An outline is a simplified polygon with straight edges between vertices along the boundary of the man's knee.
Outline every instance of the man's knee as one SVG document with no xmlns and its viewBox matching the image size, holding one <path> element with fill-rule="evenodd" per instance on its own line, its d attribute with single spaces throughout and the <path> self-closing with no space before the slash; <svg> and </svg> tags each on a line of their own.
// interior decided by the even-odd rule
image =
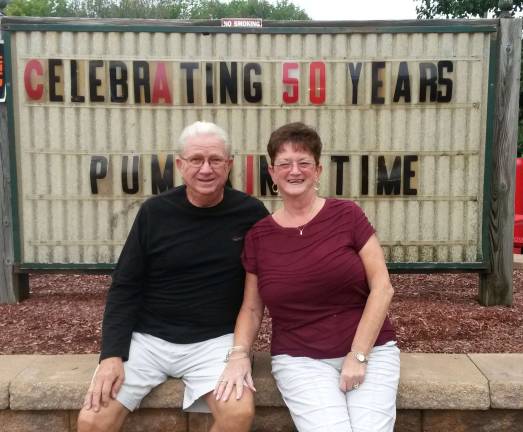
<svg viewBox="0 0 523 432">
<path fill-rule="evenodd" d="M 91 409 L 91 410 L 82 409 L 79 413 L 77 424 L 77 432 L 115 432 L 119 431 L 127 415 L 128 411 L 116 401 L 115 401 L 110 404 L 110 408 L 102 408 L 98 413 Z"/>
<path fill-rule="evenodd" d="M 215 421 L 219 431 L 228 432 L 238 432 L 249 431 L 254 418 L 255 411 L 254 402 L 252 399 L 239 402 L 234 399 L 222 404 L 222 405 L 215 415 Z"/>
<path fill-rule="evenodd" d="M 95 413 L 91 410 L 82 409 L 79 413 L 77 424 L 77 432 L 92 432 L 101 431 L 100 427 L 98 427 Z"/>
</svg>

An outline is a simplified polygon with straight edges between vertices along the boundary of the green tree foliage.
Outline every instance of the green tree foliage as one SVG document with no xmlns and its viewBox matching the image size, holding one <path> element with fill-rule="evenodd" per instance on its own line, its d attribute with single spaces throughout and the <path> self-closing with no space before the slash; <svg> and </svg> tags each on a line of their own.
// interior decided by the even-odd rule
<svg viewBox="0 0 523 432">
<path fill-rule="evenodd" d="M 198 2 L 191 10 L 191 18 L 198 19 L 207 19 L 211 18 L 216 19 L 228 17 L 232 17 L 259 18 L 277 20 L 306 20 L 310 19 L 307 15 L 304 10 L 296 6 L 287 0 L 278 0 L 275 5 L 266 0 L 233 0 L 228 2 L 217 0 L 203 0 Z"/>
<path fill-rule="evenodd" d="M 417 5 L 416 8 L 418 19 L 449 18 L 462 18 L 483 17 L 486 13 L 490 12 L 497 16 L 501 13 L 498 5 L 500 0 L 416 0 Z M 512 14 L 523 10 L 523 1 L 512 1 Z"/>
<path fill-rule="evenodd" d="M 6 15 L 23 16 L 77 17 L 106 18 L 187 18 L 188 1 L 180 0 L 12 0 L 5 10 Z"/>
<path fill-rule="evenodd" d="M 460 18 L 483 17 L 487 13 L 492 13 L 498 17 L 500 13 L 499 4 L 499 0 L 416 0 L 417 4 L 416 8 L 418 19 L 448 18 Z M 523 87 L 520 87 L 519 110 L 519 123 L 517 153 L 519 157 L 523 157 Z M 523 10 L 523 1 L 513 1 L 511 13 L 512 15 Z M 523 68 L 520 72 L 520 81 L 523 85 Z M 523 59 L 523 43 L 521 54 Z"/>
<path fill-rule="evenodd" d="M 52 16 L 75 17 L 110 18 L 147 18 L 170 19 L 217 19 L 227 17 L 255 17 L 276 20 L 306 20 L 310 19 L 304 11 L 287 0 L 278 0 L 274 5 L 266 0 L 169 0 L 12 0 L 5 10 L 6 15 L 29 16 Z"/>
<path fill-rule="evenodd" d="M 6 6 L 5 12 L 7 15 L 44 16 L 59 16 L 62 14 L 66 14 L 62 16 L 71 16 L 67 12 L 66 0 L 13 0 Z"/>
<path fill-rule="evenodd" d="M 187 17 L 188 1 L 180 0 L 121 0 L 117 1 L 113 0 L 75 0 L 76 5 L 74 16 L 100 18 L 136 18 L 159 19 L 179 19 Z M 71 5 L 74 1 L 68 0 Z"/>
</svg>

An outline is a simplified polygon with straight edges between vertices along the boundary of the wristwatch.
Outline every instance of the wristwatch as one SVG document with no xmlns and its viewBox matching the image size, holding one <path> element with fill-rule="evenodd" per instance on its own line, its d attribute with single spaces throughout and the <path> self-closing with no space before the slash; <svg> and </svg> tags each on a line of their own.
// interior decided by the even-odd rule
<svg viewBox="0 0 523 432">
<path fill-rule="evenodd" d="M 367 364 L 368 363 L 368 359 L 366 355 L 363 352 L 351 351 L 351 353 L 359 363 Z"/>
</svg>

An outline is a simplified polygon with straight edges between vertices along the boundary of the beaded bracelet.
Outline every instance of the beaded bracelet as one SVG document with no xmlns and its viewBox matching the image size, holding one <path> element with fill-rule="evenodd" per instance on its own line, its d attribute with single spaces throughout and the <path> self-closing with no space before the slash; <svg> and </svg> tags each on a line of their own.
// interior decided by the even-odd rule
<svg viewBox="0 0 523 432">
<path fill-rule="evenodd" d="M 225 360 L 223 361 L 226 362 L 227 362 L 231 360 L 235 360 L 239 359 L 250 358 L 249 354 L 247 353 L 242 353 L 244 354 L 240 357 L 236 357 L 232 358 L 231 357 L 228 353 Z"/>
<path fill-rule="evenodd" d="M 233 360 L 246 358 L 250 358 L 250 351 L 246 351 L 244 347 L 240 345 L 236 346 L 234 346 L 229 349 L 226 355 L 224 362 L 228 362 L 229 360 Z M 230 357 L 235 353 L 243 353 L 244 355 L 240 357 L 236 357 L 232 358 Z"/>
</svg>

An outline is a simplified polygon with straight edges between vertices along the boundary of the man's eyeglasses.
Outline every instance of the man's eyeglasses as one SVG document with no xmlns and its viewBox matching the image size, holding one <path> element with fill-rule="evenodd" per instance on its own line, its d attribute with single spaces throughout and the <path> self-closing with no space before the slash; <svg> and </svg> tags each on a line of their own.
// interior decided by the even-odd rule
<svg viewBox="0 0 523 432">
<path fill-rule="evenodd" d="M 197 156 L 186 158 L 180 156 L 180 158 L 188 163 L 190 167 L 196 168 L 200 168 L 204 165 L 205 161 L 213 168 L 219 169 L 224 167 L 229 159 L 226 159 L 217 157 L 213 157 L 206 159 L 202 157 Z"/>
<path fill-rule="evenodd" d="M 281 161 L 277 161 L 274 163 L 274 167 L 279 170 L 282 171 L 286 171 L 291 169 L 295 163 L 296 163 L 299 170 L 304 171 L 312 169 L 315 165 L 315 162 L 310 160 L 300 160 L 296 161 L 285 160 Z"/>
</svg>

